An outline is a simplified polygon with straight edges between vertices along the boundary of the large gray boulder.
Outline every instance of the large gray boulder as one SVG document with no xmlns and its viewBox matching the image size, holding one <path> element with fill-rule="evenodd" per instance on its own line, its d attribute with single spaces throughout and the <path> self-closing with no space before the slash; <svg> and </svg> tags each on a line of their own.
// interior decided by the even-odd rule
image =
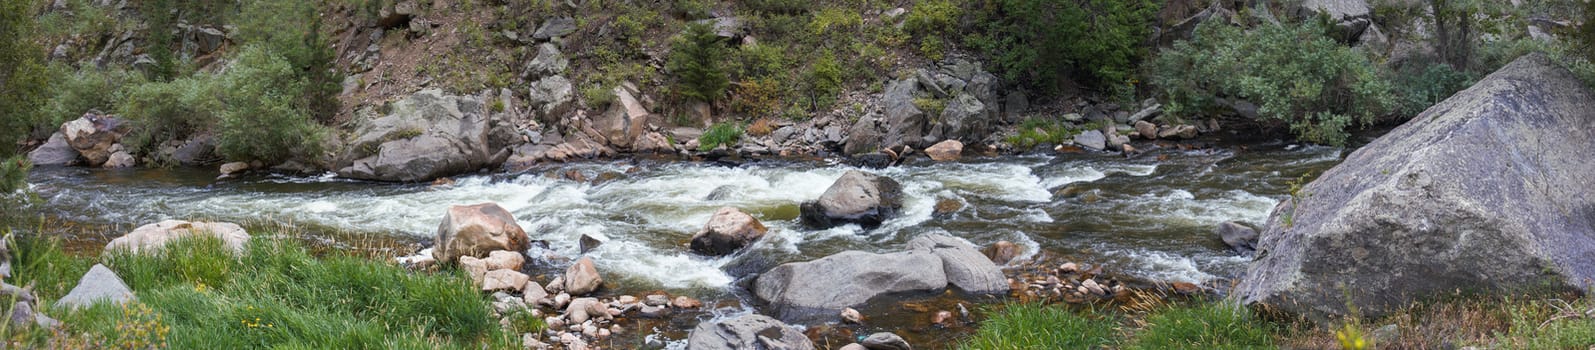
<svg viewBox="0 0 1595 350">
<path fill-rule="evenodd" d="M 242 255 L 246 250 L 250 236 L 244 228 L 234 223 L 216 222 L 193 222 L 177 220 L 167 220 L 141 226 L 129 233 L 114 239 L 105 246 L 104 251 L 121 251 L 134 254 L 150 254 L 160 251 L 167 245 L 178 240 L 194 237 L 211 237 L 218 240 L 236 255 Z"/>
<path fill-rule="evenodd" d="M 911 250 L 931 252 L 942 260 L 942 269 L 946 274 L 949 283 L 968 293 L 983 294 L 1006 293 L 1009 289 L 1009 285 L 1000 267 L 973 245 L 965 240 L 941 234 L 928 234 L 914 239 L 908 243 Z"/>
<path fill-rule="evenodd" d="M 801 331 L 777 320 L 764 315 L 750 314 L 732 319 L 713 322 L 701 322 L 689 334 L 687 350 L 813 350 L 815 346 Z"/>
<path fill-rule="evenodd" d="M 60 132 L 56 132 L 50 136 L 47 142 L 29 153 L 28 158 L 31 163 L 36 166 L 65 166 L 74 164 L 78 161 L 79 153 L 72 146 L 68 144 L 64 135 Z"/>
<path fill-rule="evenodd" d="M 354 138 L 344 151 L 342 166 L 338 172 L 340 176 L 359 179 L 404 182 L 430 181 L 437 178 L 475 171 L 487 167 L 495 167 L 509 157 L 511 147 L 501 140 L 515 140 L 512 122 L 495 118 L 484 112 L 482 99 L 476 97 L 444 95 L 439 89 L 421 91 L 393 104 L 391 114 L 365 123 L 354 132 Z"/>
<path fill-rule="evenodd" d="M 888 83 L 881 101 L 884 112 L 886 131 L 881 145 L 889 148 L 904 145 L 916 148 L 923 148 L 930 125 L 930 120 L 926 113 L 915 106 L 914 101 L 919 83 L 916 79 L 911 78 Z"/>
<path fill-rule="evenodd" d="M 827 228 L 850 223 L 855 223 L 867 228 L 878 227 L 882 222 L 895 216 L 901 208 L 901 186 L 896 181 L 886 177 L 850 170 L 843 175 L 815 201 L 801 204 L 800 215 L 803 222 L 807 225 L 818 228 Z"/>
<path fill-rule="evenodd" d="M 922 249 L 902 252 L 880 254 L 857 251 L 847 251 L 811 261 L 782 264 L 758 277 L 754 287 L 755 294 L 774 308 L 778 316 L 788 320 L 803 319 L 833 314 L 842 308 L 858 306 L 879 295 L 894 293 L 941 290 L 947 286 L 948 282 L 941 257 Z"/>
<path fill-rule="evenodd" d="M 931 133 L 933 140 L 956 140 L 963 139 L 977 141 L 984 137 L 989 131 L 989 123 L 995 114 L 992 110 L 988 109 L 986 104 L 977 99 L 975 95 L 967 93 L 961 93 L 948 101 Z"/>
<path fill-rule="evenodd" d="M 1261 235 L 1256 259 L 1233 294 L 1242 301 L 1323 321 L 1327 316 L 1348 314 L 1347 305 L 1355 305 L 1364 316 L 1377 317 L 1418 300 L 1455 291 L 1497 293 L 1525 290 L 1590 292 L 1595 283 L 1595 198 L 1588 190 L 1595 187 L 1595 163 L 1587 160 L 1595 141 L 1595 96 L 1573 75 L 1544 56 L 1536 53 L 1519 59 L 1348 156 L 1345 161 L 1302 188 L 1301 195 L 1278 204 Z"/>
<path fill-rule="evenodd" d="M 928 234 L 911 240 L 906 251 L 881 254 L 856 251 L 847 251 L 811 261 L 782 264 L 760 276 L 754 283 L 754 294 L 770 304 L 778 316 L 787 320 L 805 320 L 832 315 L 843 308 L 859 306 L 878 296 L 892 293 L 937 292 L 952 286 L 971 294 L 1004 294 L 1010 289 L 1001 269 L 971 244 L 961 239 L 940 234 Z"/>
<path fill-rule="evenodd" d="M 81 278 L 78 284 L 65 296 L 55 302 L 54 307 L 58 309 L 68 309 L 85 308 L 99 302 L 107 302 L 119 304 L 136 299 L 132 291 L 113 271 L 102 265 L 96 264 Z"/>
</svg>

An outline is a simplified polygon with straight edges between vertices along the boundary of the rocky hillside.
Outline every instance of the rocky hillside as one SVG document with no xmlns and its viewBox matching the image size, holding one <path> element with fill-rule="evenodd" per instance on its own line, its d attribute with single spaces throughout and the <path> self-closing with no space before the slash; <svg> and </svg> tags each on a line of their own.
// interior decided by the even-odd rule
<svg viewBox="0 0 1595 350">
<path fill-rule="evenodd" d="M 483 169 L 519 170 L 533 164 L 646 153 L 685 157 L 843 156 L 881 167 L 945 142 L 940 152 L 1115 151 L 1132 157 L 1158 139 L 1189 139 L 1223 130 L 1241 136 L 1276 135 L 1332 144 L 1344 141 L 1344 129 L 1406 119 L 1525 51 L 1549 51 L 1581 72 L 1595 71 L 1566 44 L 1581 26 L 1579 4 L 1559 0 L 1467 8 L 1472 16 L 1454 17 L 1453 8 L 1391 0 L 1313 0 L 1289 4 L 1245 1 L 1079 2 L 1039 6 L 1033 1 L 968 2 L 964 1 L 597 1 L 347 0 L 322 3 L 58 0 L 34 5 L 52 73 L 59 76 L 27 142 L 37 164 L 120 166 L 208 165 L 232 160 L 226 170 L 335 171 L 346 177 L 390 181 L 423 181 Z M 74 119 L 101 126 L 97 142 L 80 141 L 61 124 Z M 1223 56 L 1233 50 L 1259 52 L 1251 58 Z"/>
</svg>

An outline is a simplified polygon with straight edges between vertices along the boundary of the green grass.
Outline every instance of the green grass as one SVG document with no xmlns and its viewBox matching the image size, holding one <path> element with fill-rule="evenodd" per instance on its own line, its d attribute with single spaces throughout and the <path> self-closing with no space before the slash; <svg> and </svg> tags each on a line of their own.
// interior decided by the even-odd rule
<svg viewBox="0 0 1595 350">
<path fill-rule="evenodd" d="M 235 257 L 216 239 L 193 239 L 174 242 L 161 253 L 150 255 L 111 254 L 100 257 L 71 257 L 61 252 L 58 245 L 25 239 L 32 253 L 17 256 L 19 280 L 54 286 L 54 279 L 76 279 L 90 265 L 98 260 L 117 273 L 136 292 L 139 302 L 131 306 L 101 305 L 78 311 L 44 310 L 70 325 L 64 335 L 70 339 L 87 339 L 89 343 L 140 344 L 165 344 L 177 349 L 315 348 L 368 349 L 501 348 L 516 347 L 518 339 L 500 329 L 487 301 L 461 272 L 450 270 L 434 273 L 411 272 L 384 260 L 349 256 L 316 257 L 293 238 L 273 239 L 258 234 L 244 255 Z M 53 288 L 39 290 L 43 306 L 64 294 Z M 3 334 L 7 339 L 50 338 L 34 333 Z"/>
<path fill-rule="evenodd" d="M 1096 348 L 1112 344 L 1115 338 L 1116 321 L 1109 315 L 1102 317 L 1079 313 L 1061 307 L 1018 304 L 1010 304 L 994 309 L 996 315 L 982 323 L 980 328 L 974 336 L 958 345 L 960 349 L 1077 349 Z"/>
<path fill-rule="evenodd" d="M 1017 130 L 1020 134 L 1007 137 L 1007 142 L 1021 149 L 1029 149 L 1044 143 L 1061 144 L 1072 139 L 1077 132 L 1061 121 L 1057 120 L 1038 118 L 1029 118 L 1021 122 Z"/>
<path fill-rule="evenodd" d="M 1274 329 L 1273 325 L 1252 315 L 1250 311 L 1223 303 L 1199 302 L 1194 304 L 1178 306 L 1158 311 L 1145 319 L 1146 326 L 1127 342 L 1123 349 L 1237 349 L 1272 348 Z"/>
<path fill-rule="evenodd" d="M 736 143 L 743 136 L 744 130 L 734 123 L 718 123 L 709 128 L 700 138 L 699 151 L 706 152 L 712 150 L 721 145 L 731 145 Z"/>
</svg>

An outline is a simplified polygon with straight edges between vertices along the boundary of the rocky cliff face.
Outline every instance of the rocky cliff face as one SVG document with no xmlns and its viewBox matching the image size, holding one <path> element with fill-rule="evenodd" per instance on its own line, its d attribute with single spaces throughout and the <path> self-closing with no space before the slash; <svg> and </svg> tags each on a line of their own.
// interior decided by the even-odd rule
<svg viewBox="0 0 1595 350">
<path fill-rule="evenodd" d="M 1375 317 L 1425 297 L 1457 291 L 1496 292 L 1539 290 L 1592 290 L 1595 279 L 1595 226 L 1594 163 L 1586 159 L 1595 142 L 1595 96 L 1567 71 L 1540 54 L 1519 59 L 1354 153 L 1276 207 L 1261 235 L 1256 260 L 1234 293 L 1241 301 L 1318 319 L 1347 313 L 1347 304 L 1357 306 L 1364 316 Z"/>
</svg>

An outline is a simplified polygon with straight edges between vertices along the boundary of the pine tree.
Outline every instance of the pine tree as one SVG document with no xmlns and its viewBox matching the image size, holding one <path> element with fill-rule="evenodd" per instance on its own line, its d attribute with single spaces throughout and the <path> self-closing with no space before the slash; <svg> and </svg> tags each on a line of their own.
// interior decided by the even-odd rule
<svg viewBox="0 0 1595 350">
<path fill-rule="evenodd" d="M 715 32 L 712 25 L 704 23 L 693 23 L 688 25 L 687 30 L 674 42 L 668 66 L 669 71 L 676 76 L 676 91 L 683 96 L 697 101 L 712 102 L 724 93 L 729 84 L 726 72 L 722 66 L 725 54 L 721 39 Z"/>
</svg>

